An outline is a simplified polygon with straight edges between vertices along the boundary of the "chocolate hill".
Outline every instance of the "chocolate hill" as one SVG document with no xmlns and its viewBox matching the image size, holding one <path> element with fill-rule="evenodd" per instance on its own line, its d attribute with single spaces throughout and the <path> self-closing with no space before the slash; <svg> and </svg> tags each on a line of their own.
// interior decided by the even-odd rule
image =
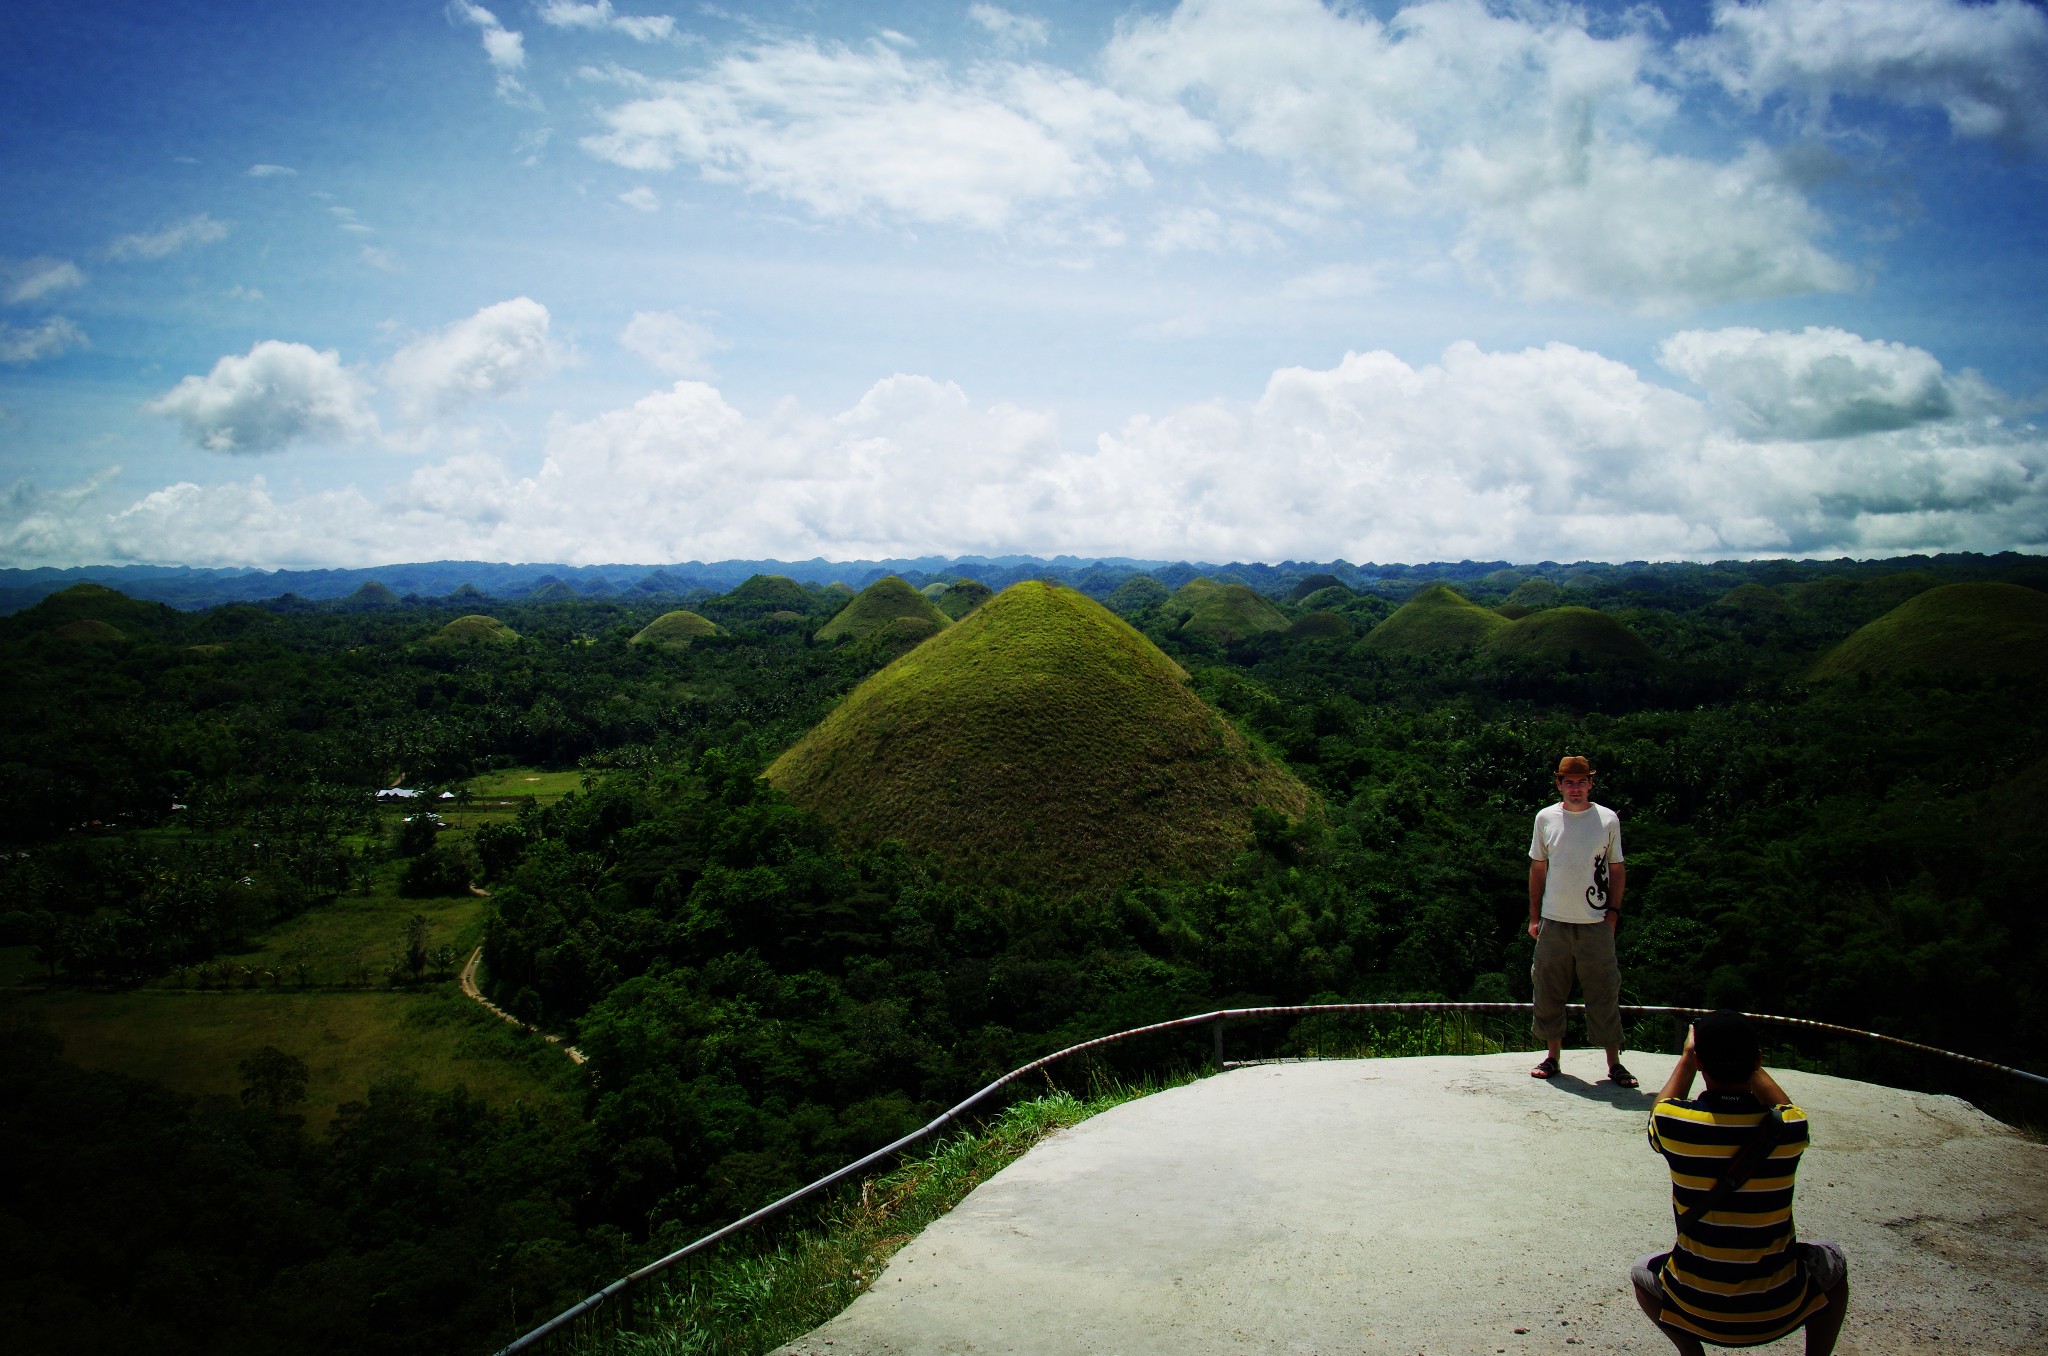
<svg viewBox="0 0 2048 1356">
<path fill-rule="evenodd" d="M 674 610 L 657 617 L 633 636 L 629 643 L 635 645 L 650 645 L 665 649 L 687 649 L 692 642 L 699 637 L 718 634 L 717 626 L 697 613 L 687 610 Z"/>
<path fill-rule="evenodd" d="M 1854 632 L 1815 666 L 1810 676 L 1817 679 L 1853 677 L 1859 674 L 1909 671 L 1982 675 L 2038 674 L 2048 670 L 2048 594 L 2020 585 L 2005 583 L 1962 583 L 1929 588 Z"/>
<path fill-rule="evenodd" d="M 767 780 L 860 842 L 895 841 L 934 852 L 995 881 L 1083 886 L 1119 882 L 1137 867 L 1179 878 L 1216 870 L 1247 845 L 1255 806 L 1299 816 L 1311 807 L 1308 790 L 1194 695 L 1179 667 L 1141 634 L 1080 592 L 1038 580 L 1014 585 L 863 682 L 823 722 L 769 766 Z"/>
<path fill-rule="evenodd" d="M 889 629 L 895 634 L 927 635 L 949 626 L 952 620 L 921 592 L 897 576 L 891 575 L 875 580 L 817 631 L 815 638 L 821 642 L 860 638 Z"/>
<path fill-rule="evenodd" d="M 1509 624 L 1506 618 L 1472 602 L 1444 584 L 1433 584 L 1423 589 L 1372 630 L 1360 644 L 1368 650 L 1380 652 L 1426 654 L 1475 648 Z"/>
</svg>

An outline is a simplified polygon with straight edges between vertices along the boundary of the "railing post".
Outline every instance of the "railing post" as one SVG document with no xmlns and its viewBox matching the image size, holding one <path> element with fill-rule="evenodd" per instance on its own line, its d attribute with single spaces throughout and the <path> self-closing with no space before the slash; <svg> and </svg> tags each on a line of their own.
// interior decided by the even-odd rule
<svg viewBox="0 0 2048 1356">
<path fill-rule="evenodd" d="M 1213 1025 L 1213 1059 L 1215 1071 L 1219 1073 L 1225 1071 L 1224 1029 L 1225 1019 L 1219 1015 Z"/>
</svg>

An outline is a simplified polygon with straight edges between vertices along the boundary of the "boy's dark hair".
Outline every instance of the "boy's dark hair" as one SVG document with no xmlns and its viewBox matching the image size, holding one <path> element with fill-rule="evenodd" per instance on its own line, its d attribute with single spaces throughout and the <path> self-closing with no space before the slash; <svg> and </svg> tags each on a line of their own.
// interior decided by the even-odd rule
<svg viewBox="0 0 2048 1356">
<path fill-rule="evenodd" d="M 1694 1049 L 1701 1069 L 1718 1083 L 1744 1083 L 1759 1068 L 1760 1048 L 1755 1028 L 1745 1014 L 1723 1008 L 1698 1019 L 1693 1024 Z"/>
</svg>

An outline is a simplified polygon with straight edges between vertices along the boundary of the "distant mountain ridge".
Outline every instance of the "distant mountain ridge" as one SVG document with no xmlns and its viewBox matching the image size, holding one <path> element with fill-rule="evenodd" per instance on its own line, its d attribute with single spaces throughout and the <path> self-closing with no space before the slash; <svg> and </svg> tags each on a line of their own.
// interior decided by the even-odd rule
<svg viewBox="0 0 2048 1356">
<path fill-rule="evenodd" d="M 1650 592 L 1712 587 L 1709 599 L 1743 583 L 1797 584 L 1834 575 L 1929 570 L 1949 580 L 1999 578 L 2048 588 L 2048 560 L 2008 551 L 1997 555 L 1962 553 L 1880 560 L 1780 560 L 1656 563 L 1445 561 L 1410 564 L 1344 561 L 1220 562 L 1167 561 L 1116 556 L 1020 555 L 788 561 L 759 559 L 575 566 L 549 562 L 430 561 L 341 569 L 277 569 L 136 565 L 0 568 L 0 615 L 13 614 L 70 585 L 87 582 L 114 588 L 128 596 L 193 611 L 228 603 L 269 601 L 289 595 L 314 603 L 348 598 L 374 581 L 396 597 L 524 599 L 552 580 L 581 598 L 686 598 L 725 594 L 755 575 L 780 575 L 807 584 L 844 583 L 857 591 L 892 573 L 921 589 L 926 583 L 971 579 L 997 591 L 1028 578 L 1054 579 L 1102 600 L 1130 578 L 1147 574 L 1173 591 L 1200 577 L 1248 585 L 1262 595 L 1279 599 L 1304 580 L 1326 575 L 1355 590 L 1375 590 L 1400 600 L 1427 582 L 1447 581 L 1474 587 L 1511 569 L 1522 576 L 1548 576 L 1555 583 L 1596 579 L 1617 589 Z"/>
</svg>

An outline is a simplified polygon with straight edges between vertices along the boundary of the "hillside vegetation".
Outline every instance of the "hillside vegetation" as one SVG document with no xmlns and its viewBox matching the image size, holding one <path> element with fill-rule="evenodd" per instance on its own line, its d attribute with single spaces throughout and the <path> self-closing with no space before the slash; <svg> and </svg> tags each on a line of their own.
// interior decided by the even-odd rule
<svg viewBox="0 0 2048 1356">
<path fill-rule="evenodd" d="M 875 581 L 862 591 L 815 633 L 815 639 L 822 642 L 856 639 L 874 634 L 893 627 L 893 635 L 923 637 L 951 625 L 951 618 L 922 593 L 897 576 L 890 575 Z"/>
<path fill-rule="evenodd" d="M 1866 673 L 1915 671 L 1991 675 L 2048 673 L 2048 594 L 2017 585 L 2002 583 L 1964 583 L 1929 588 L 1853 633 L 1814 667 L 1811 675 L 1817 679 L 1844 678 Z"/>
<path fill-rule="evenodd" d="M 869 678 L 818 726 L 768 767 L 768 781 L 863 844 L 892 839 L 998 878 L 1099 886 L 1141 868 L 1170 878 L 1218 868 L 1249 843 L 1254 807 L 1299 817 L 1310 807 L 1308 791 L 1190 692 L 1180 668 L 1140 634 L 1080 592 L 1038 582 L 1015 584 L 954 626 Z"/>
<path fill-rule="evenodd" d="M 1425 655 L 1476 648 L 1509 624 L 1507 619 L 1468 600 L 1448 586 L 1437 584 L 1424 588 L 1373 629 L 1360 644 L 1368 651 Z"/>
</svg>

